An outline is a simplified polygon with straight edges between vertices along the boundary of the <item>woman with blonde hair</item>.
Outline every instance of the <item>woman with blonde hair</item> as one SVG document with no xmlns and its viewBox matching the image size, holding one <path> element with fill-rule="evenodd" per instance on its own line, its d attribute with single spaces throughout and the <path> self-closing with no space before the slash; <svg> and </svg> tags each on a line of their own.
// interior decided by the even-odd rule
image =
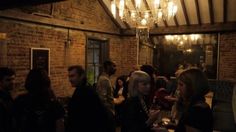
<svg viewBox="0 0 236 132">
<path fill-rule="evenodd" d="M 129 97 L 125 105 L 124 112 L 124 119 L 123 123 L 122 132 L 149 132 L 153 131 L 151 130 L 153 122 L 157 120 L 158 116 L 159 110 L 149 111 L 150 105 L 146 102 L 148 102 L 148 98 L 147 98 L 150 92 L 150 76 L 146 73 L 142 71 L 136 71 L 134 72 L 133 72 L 130 78 L 129 85 Z"/>
<path fill-rule="evenodd" d="M 193 69 L 189 69 L 181 73 L 179 77 L 178 78 L 178 87 L 180 94 L 180 98 L 178 101 L 177 109 L 181 110 L 182 108 L 179 122 L 175 131 L 178 132 L 212 132 L 213 126 L 213 121 L 212 112 L 209 106 L 205 101 L 204 97 L 209 91 L 208 81 L 206 77 L 202 71 L 198 69 L 194 68 Z"/>
</svg>

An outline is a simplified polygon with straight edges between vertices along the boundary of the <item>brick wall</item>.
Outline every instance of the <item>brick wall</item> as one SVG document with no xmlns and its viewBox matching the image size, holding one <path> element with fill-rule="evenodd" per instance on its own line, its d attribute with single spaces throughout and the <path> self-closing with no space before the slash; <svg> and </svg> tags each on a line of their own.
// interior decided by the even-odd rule
<svg viewBox="0 0 236 132">
<path fill-rule="evenodd" d="M 220 36 L 220 44 L 219 48 L 220 52 L 219 65 L 219 79 L 230 80 L 236 82 L 236 32 L 232 32 L 234 33 L 222 33 Z"/>
<path fill-rule="evenodd" d="M 36 6 L 23 7 L 15 9 L 11 9 L 0 11 L 0 16 L 6 16 L 4 18 L 0 17 L 0 33 L 6 33 L 7 35 L 6 39 L 1 41 L 1 45 L 6 47 L 7 52 L 6 53 L 7 66 L 11 67 L 16 70 L 16 90 L 13 92 L 15 96 L 24 91 L 24 81 L 30 68 L 30 48 L 50 48 L 50 76 L 52 83 L 52 87 L 57 97 L 58 96 L 70 96 L 74 90 L 70 86 L 67 76 L 67 67 L 70 65 L 80 65 L 85 66 L 85 55 L 86 37 L 92 37 L 100 39 L 108 39 L 110 47 L 110 58 L 116 62 L 117 66 L 117 72 L 115 76 L 118 76 L 124 74 L 128 74 L 136 63 L 136 42 L 135 37 L 122 37 L 115 34 L 119 33 L 119 29 L 114 24 L 100 5 L 97 0 L 90 0 L 86 1 L 76 0 L 71 1 L 61 2 L 53 4 L 53 14 L 51 11 L 51 5 L 47 4 Z M 69 37 L 71 40 L 71 44 L 70 48 L 65 48 L 65 43 Z M 75 28 L 66 28 L 67 25 L 77 26 L 82 29 L 86 29 L 86 31 Z M 64 25 L 61 27 L 53 26 L 54 23 Z M 69 30 L 69 36 L 67 35 Z M 87 29 L 92 31 L 87 31 Z"/>
</svg>

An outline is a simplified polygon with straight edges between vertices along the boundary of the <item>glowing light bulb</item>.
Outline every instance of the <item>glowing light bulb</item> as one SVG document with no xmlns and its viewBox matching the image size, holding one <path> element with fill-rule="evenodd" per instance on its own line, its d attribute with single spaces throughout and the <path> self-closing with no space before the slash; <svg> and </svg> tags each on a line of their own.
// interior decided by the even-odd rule
<svg viewBox="0 0 236 132">
<path fill-rule="evenodd" d="M 154 7 L 157 8 L 160 6 L 160 0 L 154 0 Z"/>
<path fill-rule="evenodd" d="M 146 19 L 142 19 L 141 22 L 141 23 L 143 26 L 147 25 L 147 20 Z"/>
</svg>

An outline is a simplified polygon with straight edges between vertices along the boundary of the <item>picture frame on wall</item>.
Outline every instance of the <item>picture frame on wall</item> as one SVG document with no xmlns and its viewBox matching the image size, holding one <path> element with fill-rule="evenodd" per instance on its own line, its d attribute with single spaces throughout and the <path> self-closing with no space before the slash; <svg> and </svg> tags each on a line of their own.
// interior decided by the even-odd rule
<svg viewBox="0 0 236 132">
<path fill-rule="evenodd" d="M 48 74 L 49 76 L 50 74 L 50 49 L 48 48 L 31 48 L 30 53 L 31 51 L 31 67 L 29 68 L 33 69 L 36 68 L 44 69 Z"/>
</svg>

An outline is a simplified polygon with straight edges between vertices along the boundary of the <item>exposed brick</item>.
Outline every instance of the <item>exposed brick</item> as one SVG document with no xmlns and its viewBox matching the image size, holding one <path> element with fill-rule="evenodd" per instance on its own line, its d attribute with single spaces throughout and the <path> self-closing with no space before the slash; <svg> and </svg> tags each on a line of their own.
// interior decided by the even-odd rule
<svg viewBox="0 0 236 132">
<path fill-rule="evenodd" d="M 7 39 L 3 41 L 7 44 L 7 65 L 16 70 L 16 88 L 13 93 L 16 95 L 24 90 L 24 81 L 30 69 L 30 48 L 34 47 L 50 48 L 50 76 L 52 84 L 52 88 L 57 96 L 71 96 L 74 89 L 69 85 L 67 74 L 67 67 L 70 65 L 81 65 L 85 68 L 85 57 L 86 37 L 91 36 L 99 39 L 103 39 L 105 38 L 109 40 L 110 50 L 110 58 L 116 62 L 117 66 L 117 72 L 115 76 L 118 76 L 124 74 L 128 74 L 136 63 L 136 41 L 135 37 L 127 37 L 123 38 L 119 36 L 87 32 L 76 30 L 69 30 L 69 39 L 71 40 L 71 44 L 70 48 L 65 48 L 65 43 L 68 38 L 68 29 L 64 28 L 59 28 L 37 24 L 3 19 L 0 19 L 0 33 L 7 33 Z M 52 20 L 57 19 L 79 23 L 83 27 L 87 27 L 93 30 L 97 30 L 107 32 L 117 32 L 118 29 L 96 0 L 80 1 L 82 0 L 73 0 L 64 2 L 54 3 L 54 10 Z M 23 7 L 4 11 L 5 14 L 12 11 L 19 12 L 19 15 L 23 13 L 25 17 L 31 18 L 33 13 L 41 13 L 50 14 L 50 4 L 43 4 L 45 5 Z M 43 18 L 40 16 L 35 16 L 39 19 Z M 83 21 L 83 24 L 80 22 Z"/>
</svg>

